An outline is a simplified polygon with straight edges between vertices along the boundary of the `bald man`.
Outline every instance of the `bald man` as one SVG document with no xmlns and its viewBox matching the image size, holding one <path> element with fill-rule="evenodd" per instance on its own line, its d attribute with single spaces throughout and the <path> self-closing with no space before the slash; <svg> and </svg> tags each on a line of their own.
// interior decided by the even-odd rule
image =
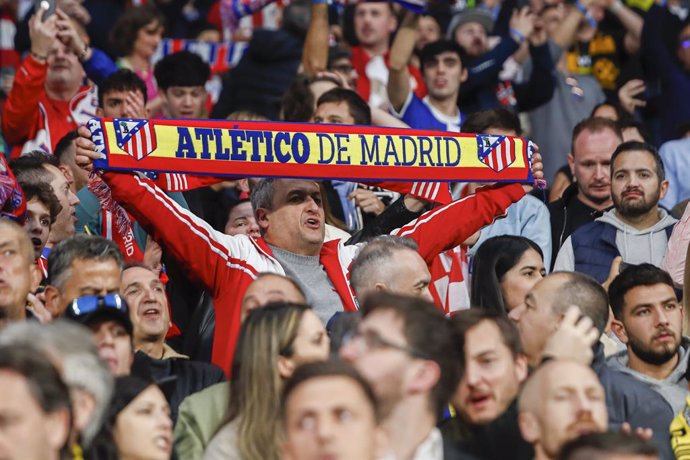
<svg viewBox="0 0 690 460">
<path fill-rule="evenodd" d="M 9 322 L 25 320 L 27 316 L 26 309 L 28 295 L 38 287 L 41 279 L 41 272 L 34 263 L 34 252 L 32 244 L 25 230 L 15 222 L 5 219 L 0 219 L 0 330 Z"/>
<path fill-rule="evenodd" d="M 527 381 L 519 398 L 519 409 L 518 422 L 523 438 L 534 446 L 536 460 L 554 460 L 565 443 L 584 434 L 607 431 L 608 417 L 605 401 L 605 392 L 596 375 L 591 368 L 575 362 L 554 360 L 538 368 Z"/>
</svg>

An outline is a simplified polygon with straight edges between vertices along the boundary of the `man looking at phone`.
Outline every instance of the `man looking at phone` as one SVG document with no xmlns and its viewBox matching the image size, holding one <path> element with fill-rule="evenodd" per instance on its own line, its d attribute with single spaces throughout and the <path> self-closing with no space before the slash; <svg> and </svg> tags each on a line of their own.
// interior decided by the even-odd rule
<svg viewBox="0 0 690 460">
<path fill-rule="evenodd" d="M 608 277 L 614 257 L 622 256 L 623 261 L 630 264 L 650 263 L 656 266 L 660 266 L 665 254 L 669 236 L 677 220 L 671 216 L 662 208 L 658 207 L 659 200 L 665 196 L 668 186 L 665 176 L 664 166 L 655 147 L 651 145 L 635 141 L 629 141 L 618 146 L 611 157 L 610 175 L 611 193 L 614 208 L 596 220 L 577 229 L 565 242 L 561 248 L 555 261 L 554 270 L 565 271 L 575 271 L 587 274 L 603 283 Z"/>
<path fill-rule="evenodd" d="M 6 141 L 13 146 L 11 155 L 14 159 L 24 152 L 38 149 L 52 154 L 59 140 L 64 136 L 96 115 L 97 97 L 95 88 L 83 85 L 85 74 L 77 54 L 64 45 L 60 39 L 65 21 L 71 21 L 63 12 L 58 12 L 45 17 L 46 8 L 42 8 L 29 20 L 29 32 L 31 40 L 31 50 L 17 71 L 15 80 L 2 113 L 2 133 Z"/>
</svg>

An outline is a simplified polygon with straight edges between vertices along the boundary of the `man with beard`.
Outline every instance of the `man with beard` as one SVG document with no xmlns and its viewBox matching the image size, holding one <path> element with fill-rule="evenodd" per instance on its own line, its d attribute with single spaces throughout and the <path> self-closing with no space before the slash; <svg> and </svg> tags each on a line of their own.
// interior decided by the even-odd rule
<svg viewBox="0 0 690 460">
<path fill-rule="evenodd" d="M 551 216 L 552 250 L 553 258 L 547 262 L 553 267 L 558 251 L 569 236 L 580 227 L 595 220 L 612 207 L 610 184 L 610 167 L 611 157 L 617 146 L 623 142 L 621 130 L 614 121 L 605 118 L 593 117 L 580 121 L 573 130 L 571 144 L 571 151 L 568 155 L 568 163 L 575 180 L 563 193 L 561 198 L 549 204 L 549 212 Z"/>
<path fill-rule="evenodd" d="M 675 413 L 679 413 L 684 407 L 688 384 L 686 375 L 687 367 L 689 340 L 682 336 L 683 308 L 676 295 L 670 275 L 649 263 L 628 267 L 609 286 L 609 299 L 615 318 L 612 323 L 612 330 L 623 343 L 627 345 L 627 349 L 609 357 L 607 364 L 643 382 L 662 395 L 672 407 Z"/>
<path fill-rule="evenodd" d="M 509 312 L 509 317 L 517 323 L 524 352 L 530 365 L 535 368 L 541 365 L 546 355 L 548 337 L 558 333 L 557 328 L 565 319 L 565 313 L 572 306 L 578 306 L 583 316 L 591 320 L 601 336 L 606 326 L 609 315 L 608 298 L 605 289 L 595 280 L 578 272 L 556 272 L 548 275 L 534 285 L 525 297 L 524 303 Z M 624 423 L 628 423 L 633 429 L 650 427 L 653 431 L 654 443 L 661 451 L 663 458 L 673 458 L 668 433 L 668 427 L 673 417 L 673 411 L 664 398 L 646 385 L 634 378 L 607 365 L 602 345 L 599 341 L 593 348 L 594 359 L 591 365 L 605 391 L 605 403 L 608 410 L 609 423 L 612 428 L 620 427 Z M 563 376 L 562 381 L 568 381 L 569 377 Z"/>
<path fill-rule="evenodd" d="M 665 196 L 668 184 L 665 178 L 664 166 L 655 147 L 646 143 L 629 141 L 617 147 L 611 158 L 611 196 L 615 207 L 595 221 L 580 228 L 571 235 L 561 248 L 556 259 L 554 270 L 575 271 L 587 274 L 602 282 L 608 278 L 612 261 L 618 256 L 622 256 L 623 262 L 630 264 L 650 263 L 656 266 L 660 266 L 665 254 L 668 240 L 674 225 L 678 221 L 657 205 L 659 200 Z"/>
<path fill-rule="evenodd" d="M 585 365 L 573 362 L 556 360 L 547 363 L 538 368 L 526 382 L 519 399 L 519 414 L 518 418 L 520 429 L 525 440 L 533 444 L 535 451 L 535 460 L 554 460 L 565 443 L 587 433 L 605 432 L 608 427 L 608 418 L 604 390 L 595 373 Z"/>
</svg>

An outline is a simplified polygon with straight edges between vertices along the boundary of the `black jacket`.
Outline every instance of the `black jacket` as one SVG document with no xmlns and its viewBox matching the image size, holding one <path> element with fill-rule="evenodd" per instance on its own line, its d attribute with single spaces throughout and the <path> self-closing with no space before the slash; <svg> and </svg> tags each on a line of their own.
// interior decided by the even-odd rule
<svg viewBox="0 0 690 460">
<path fill-rule="evenodd" d="M 273 30 L 259 29 L 253 32 L 253 36 L 245 53 L 238 65 L 223 77 L 223 88 L 219 99 L 212 112 L 212 118 L 224 119 L 233 112 L 240 110 L 248 110 L 274 120 L 279 119 L 282 97 L 295 77 L 302 58 L 303 40 L 284 30 Z"/>
<path fill-rule="evenodd" d="M 530 460 L 534 458 L 534 448 L 522 438 L 518 423 L 517 399 L 515 399 L 505 411 L 496 419 L 486 425 L 478 426 L 469 426 L 456 417 L 445 421 L 441 427 L 444 436 L 457 442 L 462 449 L 482 460 L 502 460 L 506 459 L 517 460 Z"/>
<path fill-rule="evenodd" d="M 552 254 L 551 267 L 552 269 L 560 248 L 568 237 L 578 228 L 583 225 L 593 221 L 602 215 L 606 210 L 600 211 L 590 207 L 580 201 L 577 196 L 578 192 L 577 184 L 573 182 L 564 192 L 561 198 L 548 204 L 548 209 L 550 214 L 552 241 Z"/>
<path fill-rule="evenodd" d="M 173 422 L 176 420 L 178 408 L 184 398 L 213 384 L 225 381 L 225 376 L 222 370 L 212 364 L 180 358 L 172 358 L 160 360 L 152 358 L 139 350 L 135 355 L 135 359 L 132 368 L 132 374 L 158 383 L 165 392 L 170 405 Z"/>
</svg>

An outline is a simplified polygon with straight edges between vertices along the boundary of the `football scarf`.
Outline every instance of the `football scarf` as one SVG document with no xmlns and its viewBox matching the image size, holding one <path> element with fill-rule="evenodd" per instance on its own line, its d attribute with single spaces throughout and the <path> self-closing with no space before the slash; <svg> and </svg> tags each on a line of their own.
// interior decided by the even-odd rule
<svg viewBox="0 0 690 460">
<path fill-rule="evenodd" d="M 231 177 L 269 177 L 339 179 L 361 182 L 377 181 L 402 182 L 472 181 L 477 182 L 533 182 L 530 165 L 533 148 L 531 142 L 518 137 L 427 131 L 410 129 L 321 124 L 199 120 L 155 120 L 94 118 L 87 123 L 101 158 L 93 163 L 96 168 L 105 170 L 138 171 Z"/>
</svg>

